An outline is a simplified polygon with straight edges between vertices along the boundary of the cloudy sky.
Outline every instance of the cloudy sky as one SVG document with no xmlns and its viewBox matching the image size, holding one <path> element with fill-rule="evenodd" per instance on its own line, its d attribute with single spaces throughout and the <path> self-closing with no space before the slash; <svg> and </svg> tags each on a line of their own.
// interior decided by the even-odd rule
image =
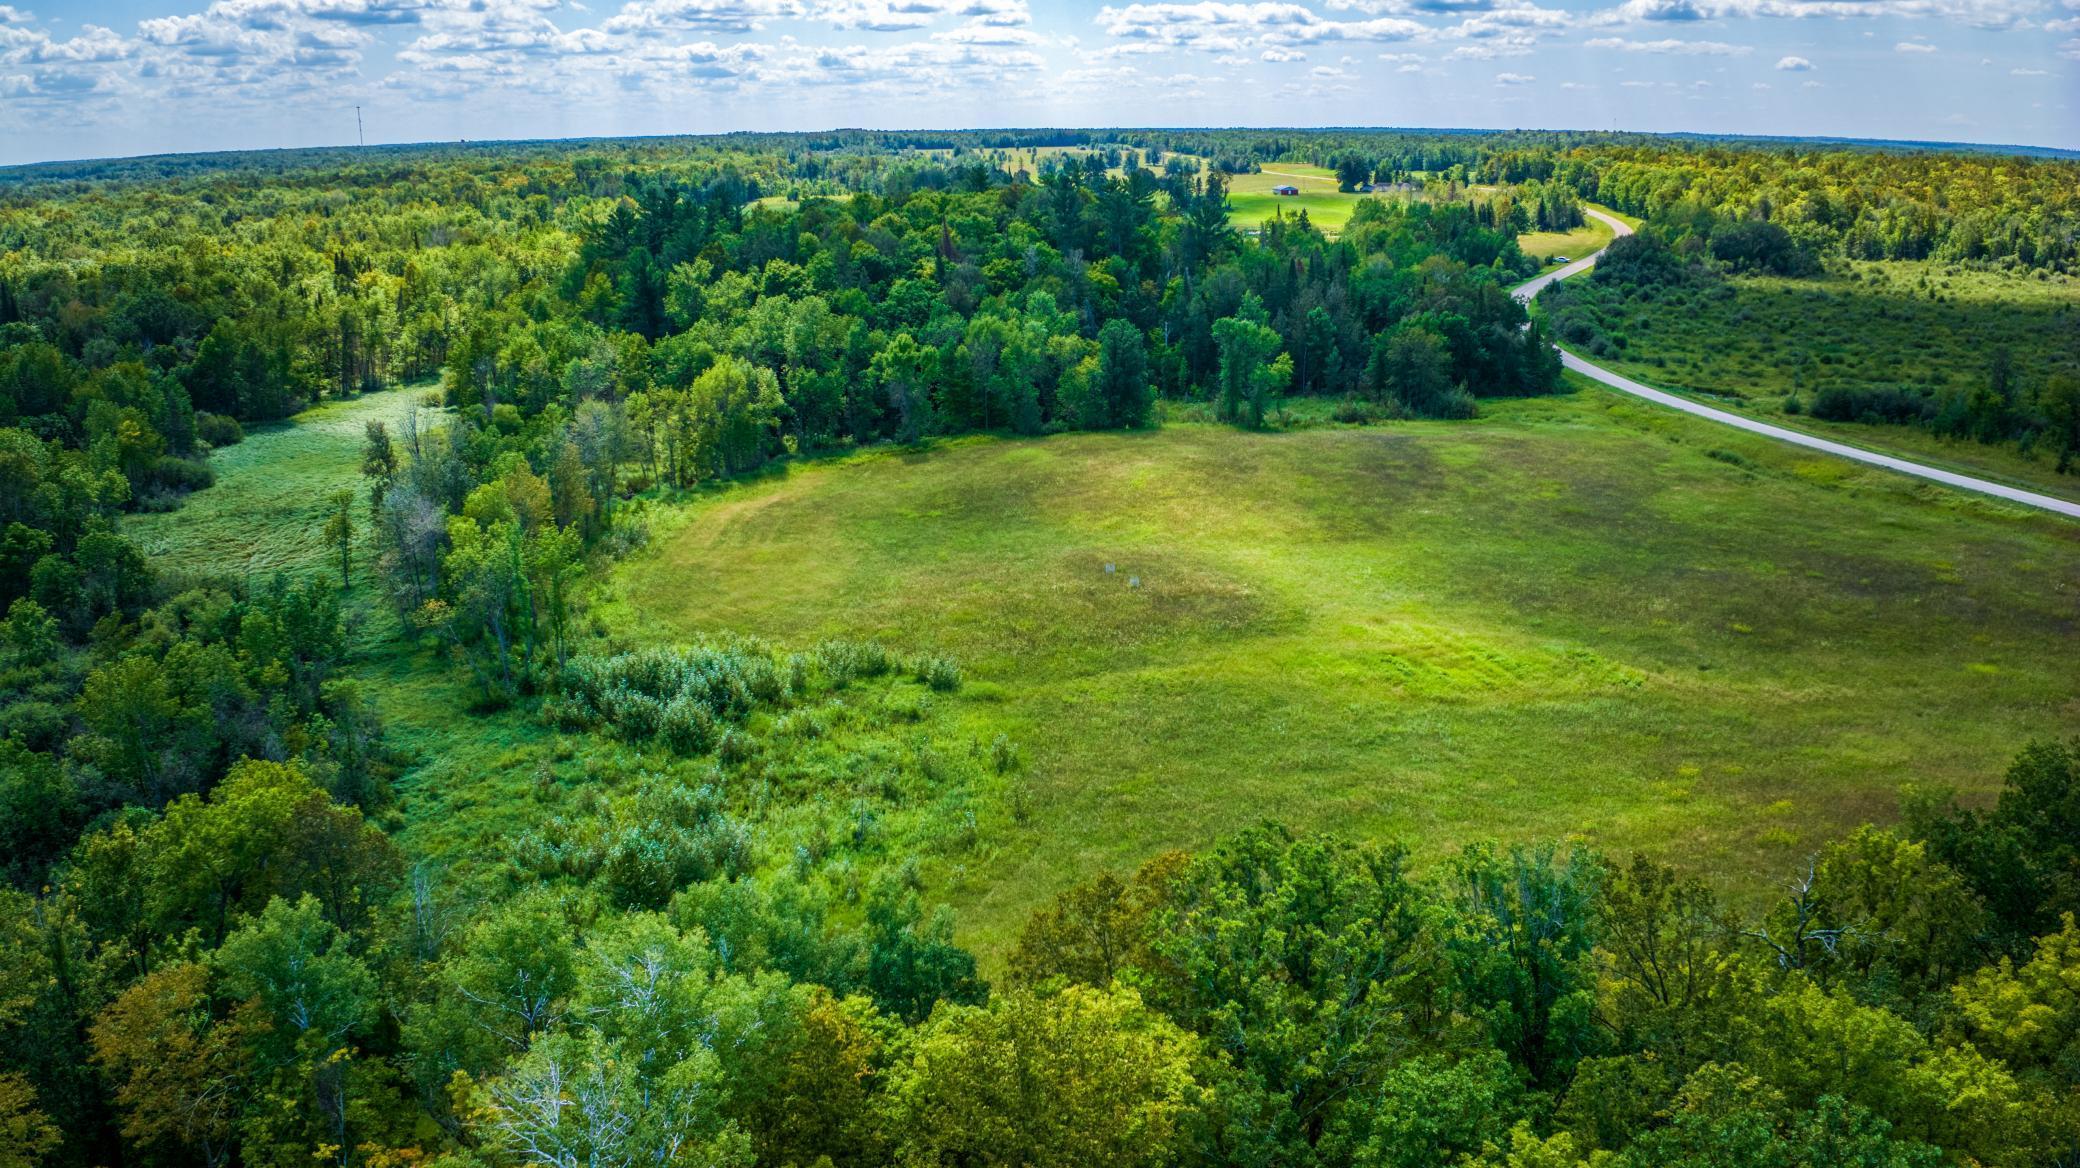
<svg viewBox="0 0 2080 1168">
<path fill-rule="evenodd" d="M 1058 0 L 12 0 L 0 4 L 0 162 L 216 149 L 353 143 L 358 103 L 370 142 L 823 128 L 1069 125 L 1352 125 L 1614 128 L 1936 139 L 2080 147 L 2080 0 L 1224 0 L 1121 2 Z"/>
</svg>

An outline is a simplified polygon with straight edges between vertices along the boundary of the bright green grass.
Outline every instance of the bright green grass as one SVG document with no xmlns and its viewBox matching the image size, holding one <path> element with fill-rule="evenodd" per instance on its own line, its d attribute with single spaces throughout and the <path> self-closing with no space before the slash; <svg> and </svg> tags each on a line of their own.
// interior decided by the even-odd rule
<svg viewBox="0 0 2080 1168">
<path fill-rule="evenodd" d="M 466 672 L 440 652 L 405 635 L 393 611 L 371 588 L 365 542 L 358 546 L 346 611 L 350 651 L 347 672 L 374 704 L 386 728 L 385 744 L 408 761 L 384 821 L 414 863 L 425 863 L 448 903 L 476 902 L 502 895 L 513 875 L 507 861 L 514 840 L 549 816 L 578 814 L 594 789 L 611 789 L 638 772 L 662 773 L 692 784 L 710 781 L 709 759 L 685 760 L 597 735 L 558 734 L 531 715 L 531 703 L 486 714 Z M 755 799 L 735 788 L 739 812 L 756 818 L 761 855 L 769 867 L 790 862 L 798 846 L 837 853 L 837 862 L 860 872 L 916 860 L 927 875 L 959 871 L 986 851 L 1011 814 L 999 779 L 979 766 L 988 744 L 965 737 L 933 708 L 933 697 L 912 681 L 885 680 L 818 698 L 817 720 L 833 728 L 809 737 L 787 731 L 792 722 L 761 713 L 750 730 L 788 760 L 781 773 L 814 780 L 813 790 L 782 790 L 769 775 Z M 359 470 L 367 420 L 384 420 L 400 438 L 403 418 L 428 387 L 420 386 L 322 405 L 213 455 L 218 481 L 172 513 L 131 517 L 128 529 L 162 569 L 203 573 L 333 573 L 336 562 L 321 536 L 333 491 L 363 488 Z M 876 828 L 864 842 L 855 840 L 852 818 L 861 804 L 873 806 Z"/>
<path fill-rule="evenodd" d="M 1339 192 L 1334 172 L 1325 168 L 1295 163 L 1276 163 L 1255 174 L 1239 174 L 1229 177 L 1229 222 L 1238 229 L 1257 229 L 1275 215 L 1295 216 L 1304 209 L 1312 223 L 1326 234 L 1337 234 L 1348 222 L 1360 200 L 1394 196 Z M 1292 185 L 1300 190 L 1298 195 L 1281 196 L 1270 193 L 1278 185 Z"/>
<path fill-rule="evenodd" d="M 401 439 L 402 421 L 430 384 L 366 394 L 354 400 L 324 403 L 282 424 L 254 428 L 241 443 L 211 453 L 216 484 L 192 494 L 175 511 L 131 516 L 124 530 L 160 569 L 240 575 L 305 570 L 332 563 L 322 534 L 334 491 L 360 488 L 359 461 L 368 420 L 386 421 L 394 438 Z"/>
<path fill-rule="evenodd" d="M 2080 365 L 2080 286 L 2063 277 L 2047 280 L 1954 268 L 1939 263 L 1854 263 L 1849 273 L 1802 280 L 1747 276 L 1671 295 L 1627 299 L 1616 290 L 1594 285 L 1587 289 L 1608 333 L 1626 337 L 1626 348 L 1593 360 L 1649 384 L 1715 399 L 1764 420 L 2068 497 L 2080 497 L 2080 479 L 2055 474 L 2053 454 L 1947 439 L 1915 427 L 1834 423 L 1783 413 L 1784 398 L 1796 392 L 1807 405 L 1822 386 L 1873 387 L 1913 384 L 1964 391 L 1984 383 L 1992 349 L 2007 346 L 2023 383 L 2034 385 L 2056 368 Z"/>
<path fill-rule="evenodd" d="M 1613 237 L 1612 230 L 1596 219 L 1588 219 L 1584 226 L 1565 232 L 1532 232 L 1518 236 L 1519 247 L 1527 255 L 1547 259 L 1558 256 L 1566 256 L 1570 261 L 1583 259 L 1605 247 Z"/>
<path fill-rule="evenodd" d="M 1579 837 L 1617 851 L 1644 847 L 1752 894 L 1842 826 L 1891 816 L 1900 783 L 1945 783 L 1984 793 L 2022 741 L 2080 728 L 2080 627 L 2074 620 L 2080 527 L 1752 438 L 1593 389 L 1567 398 L 1490 405 L 1484 421 L 1252 434 L 1204 425 L 1021 441 L 979 438 L 797 467 L 689 504 L 612 583 L 604 612 L 624 634 L 673 636 L 728 627 L 800 644 L 840 633 L 955 654 L 974 681 L 953 708 L 978 740 L 1002 730 L 1024 745 L 1038 798 L 1032 823 L 948 881 L 970 943 L 998 952 L 1034 904 L 1095 870 L 1124 868 L 1162 848 L 1195 848 L 1265 816 L 1303 827 L 1403 838 L 1431 857 L 1473 839 Z"/>
<path fill-rule="evenodd" d="M 785 212 L 791 212 L 799 208 L 803 200 L 787 194 L 764 196 L 746 205 L 755 208 Z M 849 192 L 819 193 L 813 196 L 832 202 L 844 202 L 852 198 Z"/>
</svg>

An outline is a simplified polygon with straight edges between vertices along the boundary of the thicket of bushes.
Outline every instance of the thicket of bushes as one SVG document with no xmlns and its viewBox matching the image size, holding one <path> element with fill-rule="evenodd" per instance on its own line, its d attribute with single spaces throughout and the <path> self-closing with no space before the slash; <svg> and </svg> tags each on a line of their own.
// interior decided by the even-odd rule
<svg viewBox="0 0 2080 1168">
<path fill-rule="evenodd" d="M 687 647 L 641 649 L 609 655 L 580 654 L 571 658 L 558 674 L 557 692 L 545 705 L 546 716 L 569 729 L 603 728 L 633 742 L 659 741 L 678 753 L 692 755 L 713 750 L 728 727 L 740 724 L 755 710 L 779 708 L 818 689 L 842 689 L 850 683 L 902 672 L 935 690 L 953 691 L 962 683 L 958 664 L 933 654 L 899 655 L 872 641 L 827 640 L 807 653 L 779 653 L 755 638 L 727 638 Z"/>
</svg>

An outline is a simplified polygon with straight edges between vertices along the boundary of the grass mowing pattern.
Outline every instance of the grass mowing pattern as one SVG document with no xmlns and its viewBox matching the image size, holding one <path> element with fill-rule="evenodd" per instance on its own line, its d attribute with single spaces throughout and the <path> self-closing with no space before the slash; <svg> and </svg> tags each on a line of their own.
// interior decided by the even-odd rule
<svg viewBox="0 0 2080 1168">
<path fill-rule="evenodd" d="M 1991 790 L 2018 741 L 2072 730 L 2080 716 L 2075 580 L 2080 580 L 2080 529 L 1589 392 L 1569 398 L 1492 405 L 1486 421 L 1251 435 L 1209 425 L 1028 441 L 975 439 L 797 467 L 690 504 L 618 578 L 607 614 L 622 631 L 672 637 L 729 628 L 803 645 L 836 634 L 959 659 L 971 683 L 947 704 L 977 741 L 1004 731 L 1026 750 L 1036 812 L 1010 841 L 948 875 L 971 943 L 994 951 L 1039 900 L 1097 868 L 1122 868 L 1161 848 L 1198 846 L 1265 816 L 1306 827 L 1402 836 L 1432 857 L 1473 838 L 1577 836 L 1613 850 L 1638 847 L 1763 887 L 1829 834 L 1866 819 L 1887 820 L 1906 781 Z"/>
</svg>

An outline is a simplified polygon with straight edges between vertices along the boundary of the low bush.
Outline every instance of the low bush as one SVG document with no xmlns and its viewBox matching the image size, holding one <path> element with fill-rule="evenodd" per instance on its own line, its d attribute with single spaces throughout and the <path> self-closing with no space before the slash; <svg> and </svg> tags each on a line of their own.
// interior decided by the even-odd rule
<svg viewBox="0 0 2080 1168">
<path fill-rule="evenodd" d="M 197 437 L 214 449 L 237 444 L 242 441 L 245 435 L 242 427 L 236 418 L 226 415 L 200 411 L 195 414 L 194 423 Z"/>
<path fill-rule="evenodd" d="M 569 729 L 607 726 L 626 739 L 639 742 L 661 737 L 667 746 L 682 753 L 701 753 L 713 746 L 718 724 L 739 722 L 757 707 L 783 705 L 793 694 L 790 677 L 769 651 L 756 642 L 744 641 L 686 647 L 645 649 L 608 656 L 583 655 L 572 659 L 561 673 L 559 694 L 544 710 L 551 720 Z"/>
<path fill-rule="evenodd" d="M 186 459 L 170 456 L 162 456 L 153 463 L 150 474 L 153 486 L 164 491 L 183 492 L 203 489 L 215 482 L 214 472 L 207 463 L 198 459 Z"/>
<path fill-rule="evenodd" d="M 956 661 L 931 653 L 900 658 L 872 641 L 828 640 L 809 653 L 780 654 L 756 638 L 723 637 L 686 647 L 656 647 L 611 654 L 583 654 L 572 658 L 560 672 L 557 691 L 542 704 L 542 718 L 565 731 L 607 729 L 626 741 L 659 744 L 682 756 L 724 751 L 739 737 L 731 732 L 756 711 L 786 708 L 818 686 L 834 690 L 866 679 L 903 674 L 938 692 L 959 690 L 963 677 Z"/>
<path fill-rule="evenodd" d="M 1927 396 L 1895 387 L 1855 388 L 1828 385 L 1816 394 L 1811 406 L 1812 417 L 1828 421 L 1919 423 L 1932 418 L 1934 402 Z"/>
<path fill-rule="evenodd" d="M 881 676 L 889 672 L 894 665 L 886 649 L 877 643 L 843 640 L 827 640 L 815 647 L 812 656 L 826 683 L 834 688 L 841 688 L 855 681 Z"/>
<path fill-rule="evenodd" d="M 961 671 L 956 663 L 942 655 L 920 654 L 912 660 L 910 671 L 913 677 L 936 691 L 951 692 L 959 689 L 962 679 Z"/>
<path fill-rule="evenodd" d="M 751 870 L 755 858 L 751 826 L 727 812 L 720 788 L 711 782 L 692 787 L 661 776 L 645 776 L 630 794 L 596 798 L 575 818 L 554 817 L 516 840 L 510 856 L 515 867 L 533 880 L 566 878 L 599 883 L 617 906 L 633 909 L 662 909 L 680 889 L 705 881 L 738 878 Z"/>
</svg>

